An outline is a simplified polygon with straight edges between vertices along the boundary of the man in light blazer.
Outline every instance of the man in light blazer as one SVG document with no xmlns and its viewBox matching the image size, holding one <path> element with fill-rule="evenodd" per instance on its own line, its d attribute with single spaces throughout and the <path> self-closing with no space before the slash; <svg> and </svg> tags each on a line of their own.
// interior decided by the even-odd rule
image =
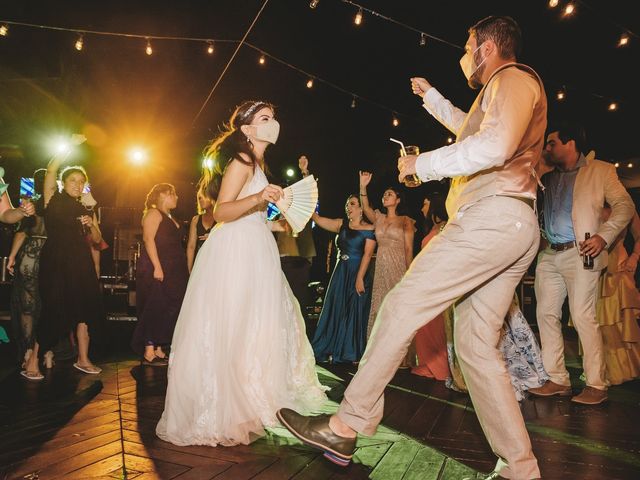
<svg viewBox="0 0 640 480">
<path fill-rule="evenodd" d="M 635 210 L 632 199 L 619 180 L 615 168 L 612 164 L 583 156 L 586 141 L 584 131 L 579 125 L 567 122 L 549 130 L 544 156 L 553 169 L 542 177 L 543 191 L 543 234 L 548 244 L 539 254 L 536 270 L 535 289 L 537 303 L 536 314 L 541 337 L 543 364 L 551 379 L 541 387 L 530 389 L 531 393 L 540 396 L 572 396 L 569 374 L 564 363 L 564 344 L 561 324 L 562 306 L 567 295 L 572 320 L 578 333 L 583 349 L 583 366 L 586 378 L 586 386 L 581 393 L 572 398 L 573 402 L 592 405 L 601 403 L 607 399 L 607 385 L 602 338 L 596 316 L 597 289 L 601 270 L 606 268 L 608 259 L 607 249 L 631 219 Z M 605 202 L 612 207 L 611 217 L 603 224 L 601 214 Z M 585 254 L 593 257 L 593 268 L 585 268 L 583 262 Z M 591 236 L 585 240 L 586 232 Z"/>
</svg>

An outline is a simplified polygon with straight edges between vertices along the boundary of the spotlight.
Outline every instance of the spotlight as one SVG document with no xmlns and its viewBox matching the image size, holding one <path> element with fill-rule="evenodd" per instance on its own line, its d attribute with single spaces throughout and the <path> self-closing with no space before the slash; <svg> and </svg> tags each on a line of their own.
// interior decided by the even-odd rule
<svg viewBox="0 0 640 480">
<path fill-rule="evenodd" d="M 141 165 L 146 162 L 147 158 L 147 152 L 143 149 L 139 147 L 134 147 L 129 150 L 128 155 L 131 162 L 135 165 Z"/>
<path fill-rule="evenodd" d="M 59 155 L 68 153 L 71 149 L 71 145 L 67 142 L 63 140 L 60 140 L 55 146 L 55 154 Z"/>
<path fill-rule="evenodd" d="M 286 173 L 287 177 L 292 178 L 295 174 L 295 173 L 294 169 L 290 168 L 289 167 L 286 171 Z"/>
</svg>

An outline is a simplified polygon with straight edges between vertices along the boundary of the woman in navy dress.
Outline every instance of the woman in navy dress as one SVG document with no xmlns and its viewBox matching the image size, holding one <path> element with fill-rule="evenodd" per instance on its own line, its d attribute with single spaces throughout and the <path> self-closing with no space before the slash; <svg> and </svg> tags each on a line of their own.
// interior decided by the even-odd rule
<svg viewBox="0 0 640 480">
<path fill-rule="evenodd" d="M 376 245 L 373 225 L 363 222 L 363 212 L 358 196 L 350 195 L 347 200 L 345 209 L 348 220 L 324 218 L 314 212 L 313 219 L 323 229 L 338 233 L 336 240 L 337 249 L 337 261 L 327 291 L 323 307 L 312 344 L 316 360 L 321 362 L 330 360 L 335 363 L 346 362 L 358 362 L 363 354 L 366 346 L 367 327 L 370 308 L 372 279 L 367 270 Z"/>
<path fill-rule="evenodd" d="M 173 185 L 162 183 L 154 186 L 147 196 L 145 204 L 146 209 L 142 220 L 144 248 L 138 262 L 136 279 L 138 323 L 132 339 L 132 349 L 143 356 L 142 363 L 146 365 L 167 365 L 166 354 L 163 348 L 171 343 L 174 330 L 186 289 L 188 274 L 186 254 L 182 246 L 183 230 L 180 224 L 171 215 L 171 210 L 177 206 L 177 196 Z"/>
</svg>

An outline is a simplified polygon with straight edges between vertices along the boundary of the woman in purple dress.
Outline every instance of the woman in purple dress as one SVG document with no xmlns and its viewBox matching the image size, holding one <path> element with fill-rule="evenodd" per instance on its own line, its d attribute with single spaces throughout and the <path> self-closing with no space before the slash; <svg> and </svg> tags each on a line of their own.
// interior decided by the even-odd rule
<svg viewBox="0 0 640 480">
<path fill-rule="evenodd" d="M 148 194 L 145 203 L 145 210 L 142 221 L 144 247 L 138 262 L 136 280 L 138 323 L 132 339 L 132 346 L 135 351 L 143 356 L 142 364 L 147 365 L 166 365 L 168 360 L 162 347 L 170 344 L 188 281 L 188 272 L 186 254 L 182 245 L 183 233 L 180 223 L 173 218 L 170 213 L 177 205 L 177 195 L 172 184 L 162 183 L 154 186 Z"/>
</svg>

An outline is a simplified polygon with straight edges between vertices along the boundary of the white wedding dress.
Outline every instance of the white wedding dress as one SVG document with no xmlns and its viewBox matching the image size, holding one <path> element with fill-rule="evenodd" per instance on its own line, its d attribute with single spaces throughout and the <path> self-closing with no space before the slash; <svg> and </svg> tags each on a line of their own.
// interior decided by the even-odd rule
<svg viewBox="0 0 640 480">
<path fill-rule="evenodd" d="M 282 272 L 276 242 L 266 222 L 266 210 L 251 212 L 234 221 L 216 225 L 197 255 L 173 337 L 168 373 L 168 384 L 164 411 L 156 429 L 158 437 L 177 445 L 225 445 L 247 444 L 264 434 L 263 427 L 279 425 L 274 413 L 283 406 L 304 413 L 317 412 L 326 401 L 325 388 L 318 381 L 313 353 L 306 336 L 304 322 L 299 306 Z M 256 168 L 253 177 L 237 197 L 242 198 L 261 191 L 268 183 L 262 169 Z"/>
</svg>

